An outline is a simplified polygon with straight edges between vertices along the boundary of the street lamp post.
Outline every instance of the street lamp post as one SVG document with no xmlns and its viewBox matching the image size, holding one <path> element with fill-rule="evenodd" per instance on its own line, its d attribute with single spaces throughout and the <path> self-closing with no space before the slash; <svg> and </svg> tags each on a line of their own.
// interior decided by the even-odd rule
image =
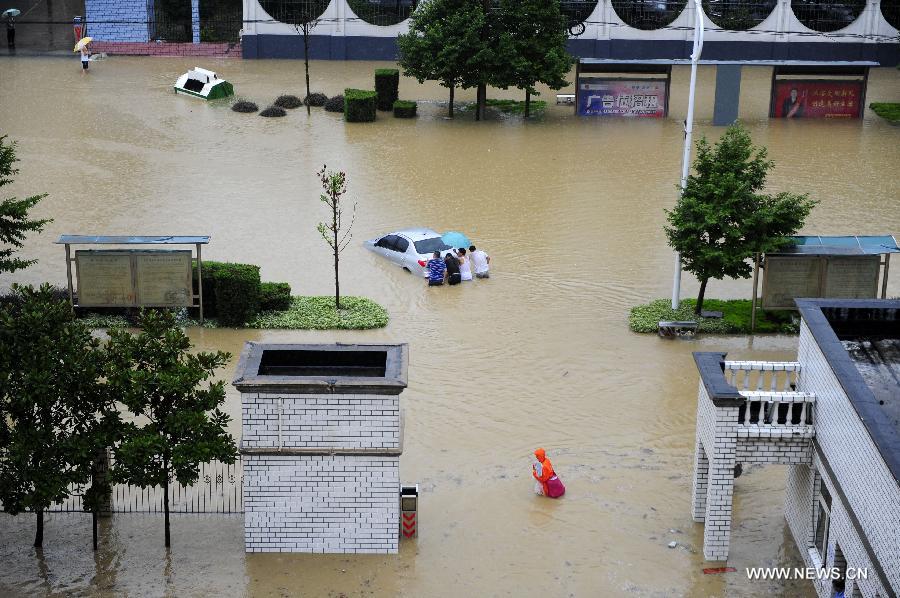
<svg viewBox="0 0 900 598">
<path fill-rule="evenodd" d="M 693 48 L 691 56 L 691 72 L 689 93 L 688 110 L 685 125 L 682 172 L 680 184 L 682 195 L 685 189 L 689 172 L 692 137 L 697 69 L 703 45 L 704 27 L 704 14 L 702 9 L 701 0 L 694 0 L 695 10 L 695 18 Z M 680 255 L 676 250 L 674 257 L 674 275 L 671 305 L 673 309 L 677 309 L 680 303 L 681 264 Z"/>
</svg>

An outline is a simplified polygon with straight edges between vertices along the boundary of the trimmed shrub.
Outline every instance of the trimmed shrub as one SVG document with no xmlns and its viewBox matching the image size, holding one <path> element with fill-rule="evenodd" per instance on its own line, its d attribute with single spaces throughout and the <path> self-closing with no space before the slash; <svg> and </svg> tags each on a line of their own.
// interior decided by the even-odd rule
<svg viewBox="0 0 900 598">
<path fill-rule="evenodd" d="M 329 98 L 325 94 L 319 93 L 314 93 L 309 94 L 304 100 L 305 104 L 312 107 L 320 107 L 325 105 Z"/>
<path fill-rule="evenodd" d="M 331 98 L 325 103 L 324 107 L 326 111 L 335 112 L 344 112 L 344 95 L 338 95 Z"/>
<path fill-rule="evenodd" d="M 241 113 L 251 113 L 259 111 L 258 105 L 254 103 L 249 101 L 238 101 L 232 105 L 232 110 Z"/>
<path fill-rule="evenodd" d="M 284 311 L 290 308 L 291 304 L 291 289 L 289 283 L 283 282 L 262 282 L 260 288 L 260 311 Z"/>
<path fill-rule="evenodd" d="M 240 326 L 253 317 L 259 310 L 261 280 L 260 282 L 259 266 L 244 264 L 226 263 L 216 274 L 213 287 L 217 314 L 220 324 L 226 326 Z"/>
<path fill-rule="evenodd" d="M 375 69 L 375 90 L 377 94 L 377 106 L 378 110 L 389 111 L 393 109 L 394 102 L 398 99 L 399 95 L 398 89 L 399 85 L 399 69 Z"/>
<path fill-rule="evenodd" d="M 260 112 L 260 116 L 265 117 L 282 117 L 286 116 L 286 112 L 283 108 L 275 106 L 271 106 Z"/>
<path fill-rule="evenodd" d="M 377 95 L 375 91 L 370 90 L 348 89 L 344 91 L 344 114 L 346 122 L 372 122 L 376 120 L 376 103 Z"/>
<path fill-rule="evenodd" d="M 202 265 L 203 275 L 203 304 L 205 317 L 218 317 L 220 324 L 224 326 L 240 326 L 259 312 L 261 288 L 259 267 L 254 265 L 209 261 L 204 261 Z M 194 274 L 196 287 L 196 268 Z"/>
<path fill-rule="evenodd" d="M 410 101 L 396 100 L 393 104 L 393 110 L 395 118 L 414 118 L 416 115 L 417 106 L 416 102 Z"/>
<path fill-rule="evenodd" d="M 290 109 L 294 109 L 299 107 L 303 105 L 302 101 L 299 97 L 292 95 L 280 95 L 273 103 L 273 105 L 282 108 Z"/>
</svg>

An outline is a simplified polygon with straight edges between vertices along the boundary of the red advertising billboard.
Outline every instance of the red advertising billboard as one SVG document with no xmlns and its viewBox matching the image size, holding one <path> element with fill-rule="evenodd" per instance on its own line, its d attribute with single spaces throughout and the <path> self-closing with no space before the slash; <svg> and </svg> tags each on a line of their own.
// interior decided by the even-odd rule
<svg viewBox="0 0 900 598">
<path fill-rule="evenodd" d="M 861 112 L 863 81 L 819 81 L 775 80 L 772 96 L 771 116 L 779 118 L 860 118 Z"/>
</svg>

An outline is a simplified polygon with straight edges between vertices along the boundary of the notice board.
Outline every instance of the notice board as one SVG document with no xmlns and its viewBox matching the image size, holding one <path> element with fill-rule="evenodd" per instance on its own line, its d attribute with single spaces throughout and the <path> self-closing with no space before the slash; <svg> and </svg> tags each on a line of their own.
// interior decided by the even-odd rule
<svg viewBox="0 0 900 598">
<path fill-rule="evenodd" d="M 187 307 L 192 305 L 193 296 L 192 275 L 192 255 L 190 250 L 82 250 L 75 253 L 78 305 L 84 307 Z"/>
<path fill-rule="evenodd" d="M 880 257 L 876 255 L 858 256 L 823 256 L 767 255 L 765 260 L 761 306 L 765 309 L 796 309 L 794 298 L 876 298 L 880 266 Z"/>
</svg>

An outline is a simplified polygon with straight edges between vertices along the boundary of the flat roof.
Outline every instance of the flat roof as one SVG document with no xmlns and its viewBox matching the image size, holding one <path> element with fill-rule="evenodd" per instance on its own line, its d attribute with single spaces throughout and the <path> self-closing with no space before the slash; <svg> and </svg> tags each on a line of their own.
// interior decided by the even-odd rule
<svg viewBox="0 0 900 598">
<path fill-rule="evenodd" d="M 796 299 L 796 305 L 838 381 L 898 484 L 900 484 L 900 300 Z"/>
<path fill-rule="evenodd" d="M 708 60 L 700 59 L 697 64 L 706 65 L 736 65 L 759 66 L 820 66 L 824 67 L 845 66 L 854 66 L 858 67 L 871 66 L 880 66 L 880 62 L 872 61 L 809 61 L 787 60 Z M 578 60 L 582 64 L 648 64 L 671 65 L 691 65 L 691 59 L 616 59 L 594 58 L 582 58 Z"/>
<path fill-rule="evenodd" d="M 895 238 L 889 234 L 879 236 L 791 236 L 792 244 L 769 255 L 788 255 L 792 254 L 815 255 L 878 255 L 890 253 L 900 253 L 900 249 Z"/>
<path fill-rule="evenodd" d="M 105 236 L 75 235 L 61 235 L 55 244 L 68 244 L 72 245 L 85 244 L 95 244 L 102 245 L 107 244 L 126 245 L 139 244 L 146 245 L 169 244 L 208 244 L 211 236 Z"/>
</svg>

